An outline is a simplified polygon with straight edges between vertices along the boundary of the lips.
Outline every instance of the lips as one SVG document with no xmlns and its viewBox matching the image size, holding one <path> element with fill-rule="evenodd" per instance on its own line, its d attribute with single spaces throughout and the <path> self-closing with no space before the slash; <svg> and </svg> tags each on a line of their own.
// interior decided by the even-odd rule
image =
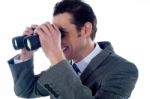
<svg viewBox="0 0 150 99">
<path fill-rule="evenodd" d="M 66 46 L 62 46 L 62 48 L 63 52 L 68 51 L 66 50 L 70 47 Z"/>
</svg>

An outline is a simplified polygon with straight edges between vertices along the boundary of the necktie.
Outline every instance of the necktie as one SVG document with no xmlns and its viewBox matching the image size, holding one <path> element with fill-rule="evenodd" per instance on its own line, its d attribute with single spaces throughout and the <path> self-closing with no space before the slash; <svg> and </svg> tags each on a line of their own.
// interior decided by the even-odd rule
<svg viewBox="0 0 150 99">
<path fill-rule="evenodd" d="M 75 71 L 77 74 L 81 72 L 80 71 L 76 64 L 74 63 L 72 66 Z"/>
</svg>

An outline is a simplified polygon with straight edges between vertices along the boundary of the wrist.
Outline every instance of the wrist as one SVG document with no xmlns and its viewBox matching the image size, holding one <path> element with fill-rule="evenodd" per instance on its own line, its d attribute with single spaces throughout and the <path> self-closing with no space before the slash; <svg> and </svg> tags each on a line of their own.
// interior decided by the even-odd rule
<svg viewBox="0 0 150 99">
<path fill-rule="evenodd" d="M 52 65 L 52 66 L 60 62 L 61 61 L 66 59 L 66 58 L 63 52 L 61 51 L 56 51 L 58 52 L 54 52 L 49 55 L 48 58 L 50 61 Z"/>
<path fill-rule="evenodd" d="M 33 53 L 31 52 L 27 52 L 29 51 L 22 50 L 21 54 L 18 56 L 19 59 L 24 61 L 25 60 L 29 59 L 33 57 Z"/>
</svg>

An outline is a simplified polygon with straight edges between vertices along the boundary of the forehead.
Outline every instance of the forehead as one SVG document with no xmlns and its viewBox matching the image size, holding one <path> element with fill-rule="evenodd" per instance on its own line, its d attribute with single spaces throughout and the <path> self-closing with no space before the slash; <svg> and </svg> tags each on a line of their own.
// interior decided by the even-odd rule
<svg viewBox="0 0 150 99">
<path fill-rule="evenodd" d="M 72 19 L 73 21 L 72 15 L 68 13 L 63 13 L 56 15 L 53 17 L 53 22 L 52 20 L 53 24 L 54 24 L 59 28 L 61 28 L 67 32 L 77 31 L 76 30 L 76 26 L 73 22 Z"/>
<path fill-rule="evenodd" d="M 52 19 L 53 24 L 55 24 L 59 26 L 59 25 L 63 25 L 72 24 L 72 18 L 71 14 L 67 13 L 63 13 L 59 14 L 53 17 L 53 21 Z"/>
</svg>

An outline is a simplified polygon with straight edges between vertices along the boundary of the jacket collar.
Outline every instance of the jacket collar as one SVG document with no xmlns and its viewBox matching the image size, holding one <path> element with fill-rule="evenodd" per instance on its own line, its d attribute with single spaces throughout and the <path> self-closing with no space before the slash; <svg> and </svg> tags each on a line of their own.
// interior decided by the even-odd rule
<svg viewBox="0 0 150 99">
<path fill-rule="evenodd" d="M 104 41 L 106 42 L 98 42 L 99 47 L 103 50 L 97 55 L 97 56 L 93 58 L 87 67 L 83 72 L 80 77 L 83 84 L 85 83 L 87 79 L 95 70 L 95 68 L 96 70 L 98 66 L 99 67 L 102 62 L 112 53 L 113 53 L 113 48 L 110 42 Z"/>
</svg>

